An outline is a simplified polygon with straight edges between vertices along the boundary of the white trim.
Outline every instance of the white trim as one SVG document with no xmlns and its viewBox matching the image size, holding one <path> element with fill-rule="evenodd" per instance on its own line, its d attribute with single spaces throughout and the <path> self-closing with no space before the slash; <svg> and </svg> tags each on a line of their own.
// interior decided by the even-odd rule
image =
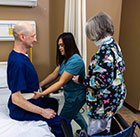
<svg viewBox="0 0 140 137">
<path fill-rule="evenodd" d="M 7 65 L 7 61 L 3 62 L 0 62 L 0 65 L 5 65 L 6 66 Z"/>
<path fill-rule="evenodd" d="M 0 5 L 4 5 L 15 6 L 25 6 L 32 7 L 37 6 L 37 0 L 0 0 Z"/>
</svg>

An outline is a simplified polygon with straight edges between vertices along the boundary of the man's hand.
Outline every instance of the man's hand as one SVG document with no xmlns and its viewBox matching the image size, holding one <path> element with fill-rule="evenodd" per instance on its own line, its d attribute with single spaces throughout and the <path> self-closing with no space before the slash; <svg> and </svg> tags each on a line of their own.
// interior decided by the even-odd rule
<svg viewBox="0 0 140 137">
<path fill-rule="evenodd" d="M 12 94 L 12 100 L 13 104 L 14 104 L 27 111 L 38 114 L 42 116 L 47 119 L 54 118 L 56 114 L 57 113 L 53 110 L 49 108 L 43 109 L 45 108 L 42 108 L 34 104 L 33 104 L 27 100 L 22 96 L 21 91 L 19 91 Z M 35 96 L 34 97 L 35 99 L 40 97 L 41 95 L 41 93 L 37 92 L 35 92 Z"/>
<path fill-rule="evenodd" d="M 31 98 L 33 99 L 37 99 L 41 97 L 41 93 L 37 91 L 35 91 L 34 94 L 35 95 Z"/>
<path fill-rule="evenodd" d="M 49 108 L 45 109 L 43 109 L 41 114 L 44 118 L 49 119 L 54 118 L 56 114 L 57 113 L 53 110 Z"/>
</svg>

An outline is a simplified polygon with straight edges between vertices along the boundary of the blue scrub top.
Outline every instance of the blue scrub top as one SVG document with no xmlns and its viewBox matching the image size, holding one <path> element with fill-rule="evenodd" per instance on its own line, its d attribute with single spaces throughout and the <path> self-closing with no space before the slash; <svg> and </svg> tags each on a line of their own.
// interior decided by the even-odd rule
<svg viewBox="0 0 140 137">
<path fill-rule="evenodd" d="M 24 54 L 16 52 L 13 49 L 9 56 L 8 60 L 7 77 L 9 89 L 11 90 L 12 94 L 18 91 L 21 91 L 21 93 L 33 93 L 33 92 L 38 90 L 39 88 L 39 82 L 37 74 L 29 58 Z M 8 106 L 11 111 L 16 108 L 16 109 L 19 107 L 12 103 L 11 96 L 8 103 Z"/>
<path fill-rule="evenodd" d="M 62 75 L 64 71 L 65 71 L 74 75 L 80 75 L 85 76 L 85 67 L 84 63 L 82 59 L 78 54 L 75 54 L 71 56 L 65 64 L 64 65 L 65 59 L 62 63 L 60 67 L 59 74 Z M 78 97 L 81 101 L 82 100 L 86 98 L 86 87 L 82 84 L 78 84 L 74 83 L 71 79 L 65 86 L 64 84 L 64 90 L 65 100 L 71 102 L 75 101 Z"/>
</svg>

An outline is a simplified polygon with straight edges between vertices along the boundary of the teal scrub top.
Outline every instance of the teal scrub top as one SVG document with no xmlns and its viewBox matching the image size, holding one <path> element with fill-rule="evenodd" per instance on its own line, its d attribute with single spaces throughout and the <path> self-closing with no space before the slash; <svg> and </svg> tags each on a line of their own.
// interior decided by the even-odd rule
<svg viewBox="0 0 140 137">
<path fill-rule="evenodd" d="M 82 56 L 77 55 L 79 54 L 75 54 L 71 56 L 65 64 L 64 65 L 65 59 L 62 63 L 60 67 L 59 74 L 62 75 L 64 71 L 65 71 L 74 75 L 80 75 L 85 76 L 85 66 L 83 61 L 81 57 Z M 65 101 L 72 102 L 74 102 L 78 97 L 80 100 L 84 100 L 86 97 L 86 87 L 82 84 L 77 84 L 72 81 L 72 78 L 68 83 L 64 85 L 64 89 Z"/>
</svg>

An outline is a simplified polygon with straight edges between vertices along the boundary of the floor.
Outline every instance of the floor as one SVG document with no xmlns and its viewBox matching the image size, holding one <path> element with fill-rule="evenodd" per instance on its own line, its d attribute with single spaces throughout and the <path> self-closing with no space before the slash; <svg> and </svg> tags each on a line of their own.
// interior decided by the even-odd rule
<svg viewBox="0 0 140 137">
<path fill-rule="evenodd" d="M 134 120 L 136 120 L 140 122 L 140 112 L 134 112 L 127 108 L 127 107 L 124 106 L 118 111 L 119 115 L 120 113 L 122 117 L 127 121 L 130 126 Z M 75 135 L 75 131 L 78 129 L 80 129 L 79 125 L 76 125 L 78 124 L 73 121 L 72 122 L 72 126 L 74 135 L 74 137 L 78 137 Z M 82 108 L 84 108 L 84 113 L 82 109 L 81 112 L 83 115 L 86 121 L 88 122 L 88 119 L 86 115 L 86 105 Z M 138 136 L 139 137 L 140 137 L 140 129 L 137 127 L 135 131 Z"/>
<path fill-rule="evenodd" d="M 119 115 L 120 113 L 122 117 L 126 120 L 129 125 L 131 125 L 134 120 L 135 122 L 135 120 L 140 122 L 140 110 L 139 112 L 135 112 L 131 110 L 124 106 L 118 111 Z M 140 130 L 137 126 L 135 131 L 138 136 L 139 137 L 140 137 Z"/>
</svg>

